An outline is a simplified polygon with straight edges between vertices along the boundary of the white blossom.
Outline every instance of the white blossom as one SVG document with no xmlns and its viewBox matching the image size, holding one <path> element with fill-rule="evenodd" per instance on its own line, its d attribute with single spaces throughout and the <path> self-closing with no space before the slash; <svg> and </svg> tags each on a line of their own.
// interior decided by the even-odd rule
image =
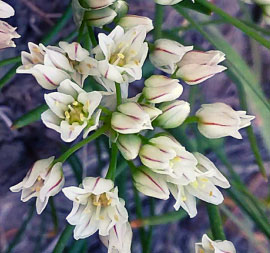
<svg viewBox="0 0 270 253">
<path fill-rule="evenodd" d="M 118 190 L 116 186 L 114 189 L 114 184 L 111 180 L 100 178 L 88 177 L 84 179 L 81 187 L 74 187 L 74 186 L 63 188 L 63 191 L 66 197 L 73 201 L 73 207 L 71 213 L 67 216 L 67 220 L 71 225 L 75 225 L 74 234 L 74 238 L 77 240 L 86 238 L 98 231 L 100 236 L 109 236 L 111 231 L 115 226 L 119 226 L 126 223 L 128 220 L 128 214 L 125 208 L 123 200 L 118 198 Z"/>
<path fill-rule="evenodd" d="M 87 92 L 82 89 L 76 84 L 67 79 L 60 84 L 56 92 L 45 94 L 45 100 L 49 107 L 49 109 L 43 113 L 42 112 L 41 118 L 44 124 L 48 127 L 60 133 L 62 140 L 66 142 L 70 142 L 76 139 L 84 129 L 84 134 L 83 136 L 85 139 L 89 132 L 94 130 L 98 127 L 99 123 L 99 118 L 101 110 L 97 109 L 101 101 L 102 97 L 101 93 L 96 91 L 91 92 Z"/>
<path fill-rule="evenodd" d="M 36 197 L 36 209 L 38 214 L 41 214 L 45 208 L 48 202 L 50 196 L 54 196 L 61 190 L 63 186 L 65 181 L 62 169 L 62 163 L 59 162 L 54 164 L 53 165 L 54 157 L 49 158 L 36 161 L 32 167 L 22 181 L 16 185 L 9 188 L 13 192 L 17 192 L 22 191 L 21 199 L 24 203 L 33 197 Z"/>
<path fill-rule="evenodd" d="M 223 103 L 214 103 L 212 104 L 203 104 L 200 109 L 196 112 L 196 117 L 197 115 L 199 121 L 198 126 L 199 131 L 207 138 L 219 138 L 227 136 L 231 136 L 238 139 L 243 139 L 239 131 L 239 130 L 250 125 L 252 121 L 255 117 L 250 115 L 246 115 L 246 111 L 237 111 L 233 110 L 230 106 Z"/>
</svg>

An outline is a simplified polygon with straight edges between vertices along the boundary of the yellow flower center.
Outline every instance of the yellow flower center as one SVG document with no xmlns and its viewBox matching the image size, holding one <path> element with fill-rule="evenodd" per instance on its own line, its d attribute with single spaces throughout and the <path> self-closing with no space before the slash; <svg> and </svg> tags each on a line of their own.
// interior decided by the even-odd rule
<svg viewBox="0 0 270 253">
<path fill-rule="evenodd" d="M 96 195 L 92 194 L 90 197 L 94 206 L 101 207 L 106 207 L 111 205 L 112 201 L 112 199 L 105 193 L 100 194 L 102 195 Z"/>
<path fill-rule="evenodd" d="M 65 115 L 65 119 L 71 124 L 75 122 L 79 123 L 80 125 L 84 123 L 85 119 L 88 117 L 88 113 L 84 111 L 84 105 L 81 103 L 77 101 L 74 101 L 72 104 L 68 105 L 68 111 L 67 109 L 64 113 Z"/>
<path fill-rule="evenodd" d="M 110 62 L 110 64 L 116 65 L 122 67 L 125 65 L 126 65 L 126 56 L 122 53 L 116 53 L 112 55 L 109 62 Z"/>
<path fill-rule="evenodd" d="M 181 161 L 181 158 L 177 156 L 175 157 L 174 158 L 170 160 L 170 167 L 172 167 L 177 163 Z"/>
</svg>

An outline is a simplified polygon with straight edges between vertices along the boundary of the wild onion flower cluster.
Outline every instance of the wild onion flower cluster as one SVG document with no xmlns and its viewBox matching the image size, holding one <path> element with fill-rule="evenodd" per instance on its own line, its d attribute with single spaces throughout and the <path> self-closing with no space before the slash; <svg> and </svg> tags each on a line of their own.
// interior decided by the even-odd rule
<svg viewBox="0 0 270 253">
<path fill-rule="evenodd" d="M 38 83 L 49 92 L 44 97 L 49 109 L 40 116 L 45 125 L 59 133 L 63 142 L 70 142 L 80 139 L 82 131 L 84 140 L 79 142 L 57 159 L 53 157 L 37 161 L 20 184 L 10 187 L 13 192 L 22 191 L 22 202 L 36 196 L 37 211 L 40 215 L 46 206 L 49 198 L 62 190 L 66 197 L 73 202 L 73 207 L 66 220 L 75 227 L 73 236 L 76 240 L 88 237 L 98 231 L 101 239 L 110 252 L 126 253 L 131 251 L 132 230 L 128 220 L 128 214 L 124 200 L 118 197 L 118 190 L 115 184 L 113 166 L 110 166 L 106 178 L 96 177 L 85 177 L 81 185 L 62 188 L 64 184 L 64 176 L 62 165 L 71 154 L 90 141 L 105 133 L 109 138 L 113 155 L 110 159 L 116 159 L 114 151 L 118 149 L 131 168 L 134 185 L 143 195 L 165 200 L 172 196 L 175 200 L 175 210 L 183 208 L 191 218 L 197 215 L 196 198 L 215 205 L 221 204 L 224 198 L 219 188 L 229 188 L 230 184 L 214 164 L 205 156 L 197 152 L 191 153 L 170 134 L 170 130 L 188 124 L 190 120 L 197 123 L 199 132 L 209 139 L 230 136 L 238 139 L 242 138 L 239 130 L 250 125 L 253 118 L 244 111 L 236 111 L 224 103 L 204 104 L 190 117 L 190 104 L 180 98 L 186 85 L 196 85 L 227 69 L 219 64 L 226 59 L 222 52 L 214 50 L 204 52 L 193 50 L 193 46 L 185 46 L 173 40 L 159 39 L 152 44 L 146 41 L 147 34 L 153 29 L 152 21 L 146 17 L 127 15 L 118 20 L 118 25 L 108 34 L 98 33 L 98 44 L 89 51 L 81 46 L 78 42 L 68 43 L 63 41 L 57 46 L 47 46 L 29 43 L 29 52 L 22 52 L 22 65 L 17 69 L 17 73 L 25 73 L 33 75 Z M 101 26 L 113 19 L 116 15 L 111 7 L 121 1 L 89 1 L 83 1 L 91 11 L 84 16 L 87 25 Z M 132 82 L 142 79 L 142 68 L 149 52 L 149 44 L 151 44 L 149 58 L 152 63 L 161 73 L 152 75 L 144 81 L 142 92 L 133 97 L 129 97 L 129 86 Z M 226 242 L 214 242 L 204 235 L 202 244 L 196 244 L 196 252 L 220 252 L 226 248 L 226 252 L 235 252 L 234 247 Z M 86 91 L 84 83 L 91 75 L 105 90 Z M 92 23 L 91 18 L 105 14 L 111 17 L 104 17 L 101 23 Z M 155 1 L 161 4 L 174 4 L 181 1 Z M 79 15 L 76 7 L 74 15 Z M 96 132 L 89 136 L 90 131 Z M 74 1 L 75 6 L 80 2 Z M 152 138 L 148 137 L 150 131 Z"/>
</svg>

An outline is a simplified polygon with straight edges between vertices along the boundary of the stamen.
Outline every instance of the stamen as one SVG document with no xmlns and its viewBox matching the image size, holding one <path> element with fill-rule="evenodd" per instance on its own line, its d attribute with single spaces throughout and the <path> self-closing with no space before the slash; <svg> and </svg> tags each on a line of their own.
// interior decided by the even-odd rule
<svg viewBox="0 0 270 253">
<path fill-rule="evenodd" d="M 77 106 L 79 104 L 78 101 L 74 101 L 72 104 L 75 106 Z"/>
<path fill-rule="evenodd" d="M 68 111 L 65 111 L 65 115 L 66 119 L 70 119 L 70 115 Z"/>
<path fill-rule="evenodd" d="M 125 55 L 121 53 L 119 53 L 117 54 L 118 58 L 123 59 L 125 58 Z"/>
</svg>

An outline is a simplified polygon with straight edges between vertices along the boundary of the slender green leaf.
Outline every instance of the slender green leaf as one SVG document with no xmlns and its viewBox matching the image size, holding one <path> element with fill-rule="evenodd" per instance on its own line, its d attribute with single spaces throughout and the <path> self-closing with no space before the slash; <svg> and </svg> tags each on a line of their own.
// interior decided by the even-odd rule
<svg viewBox="0 0 270 253">
<path fill-rule="evenodd" d="M 198 12 L 208 15 L 212 14 L 211 13 L 211 9 L 206 7 L 205 6 L 201 4 L 196 1 L 195 2 L 194 4 L 191 0 L 184 0 L 177 4 L 179 6 L 185 8 L 191 9 Z"/>
<path fill-rule="evenodd" d="M 13 129 L 18 129 L 28 125 L 39 120 L 40 120 L 41 116 L 42 113 L 48 109 L 48 106 L 45 104 L 43 104 L 39 106 L 30 111 L 22 116 L 13 123 L 12 128 Z"/>
<path fill-rule="evenodd" d="M 7 82 L 11 80 L 16 73 L 16 69 L 18 68 L 20 64 L 17 64 L 9 70 L 0 80 L 0 90 L 4 87 Z"/>
<path fill-rule="evenodd" d="M 70 156 L 67 161 L 70 165 L 72 169 L 76 179 L 76 180 L 79 185 L 82 181 L 82 166 L 81 162 L 77 156 L 78 155 L 74 154 Z"/>
<path fill-rule="evenodd" d="M 205 7 L 210 9 L 212 11 L 217 14 L 221 17 L 226 21 L 230 23 L 234 26 L 236 27 L 252 38 L 257 41 L 262 45 L 269 49 L 270 49 L 270 41 L 264 38 L 264 37 L 257 33 L 257 31 L 252 28 L 244 23 L 242 22 L 238 19 L 232 16 L 225 12 L 214 4 L 206 0 L 196 0 L 196 1 Z"/>
<path fill-rule="evenodd" d="M 0 67 L 14 63 L 19 63 L 21 61 L 21 57 L 19 56 L 15 56 L 17 57 L 14 57 L 6 59 L 0 61 Z"/>
<path fill-rule="evenodd" d="M 66 246 L 68 241 L 72 235 L 72 234 L 74 227 L 74 226 L 68 224 L 63 231 L 53 251 L 53 253 L 62 253 L 64 251 L 65 247 Z"/>
<path fill-rule="evenodd" d="M 50 197 L 49 202 L 51 209 L 51 214 L 54 226 L 54 231 L 57 232 L 58 230 L 58 225 L 59 225 L 57 213 L 54 202 L 53 197 Z"/>
</svg>

